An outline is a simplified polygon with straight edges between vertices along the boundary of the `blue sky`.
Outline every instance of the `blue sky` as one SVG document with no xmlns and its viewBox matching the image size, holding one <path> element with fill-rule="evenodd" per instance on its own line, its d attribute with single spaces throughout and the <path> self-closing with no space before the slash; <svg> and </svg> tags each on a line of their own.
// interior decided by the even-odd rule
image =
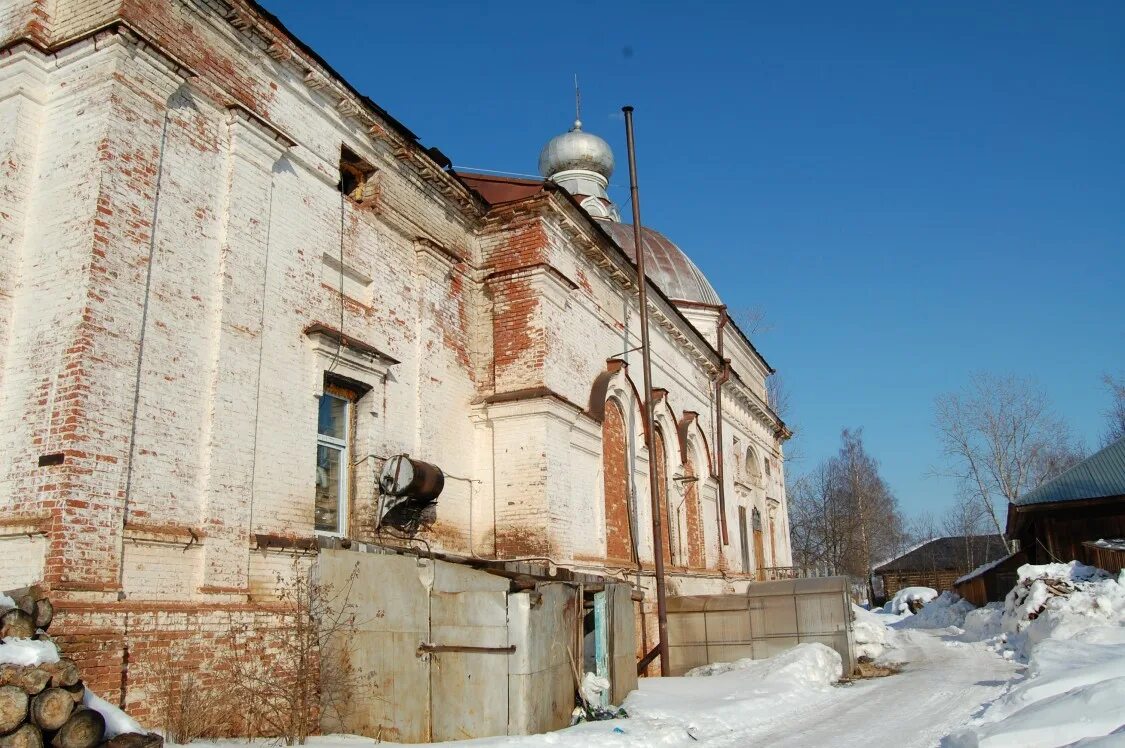
<svg viewBox="0 0 1125 748">
<path fill-rule="evenodd" d="M 619 159 L 610 194 L 628 212 L 622 104 L 635 105 L 642 208 L 646 222 L 678 242 L 707 274 L 730 308 L 763 307 L 774 327 L 755 341 L 787 381 L 805 460 L 790 466 L 799 471 L 836 450 L 841 427 L 864 427 L 867 442 L 907 512 L 940 511 L 951 499 L 952 485 L 927 473 L 941 461 L 932 426 L 934 396 L 961 385 L 974 369 L 1037 377 L 1079 437 L 1096 444 L 1109 398 L 1099 383 L 1100 373 L 1125 371 L 1125 3 L 594 3 L 385 3 L 267 0 L 264 4 L 353 84 L 462 166 L 531 174 L 541 146 L 573 120 L 573 74 L 581 79 L 585 128 L 607 138 Z"/>
</svg>

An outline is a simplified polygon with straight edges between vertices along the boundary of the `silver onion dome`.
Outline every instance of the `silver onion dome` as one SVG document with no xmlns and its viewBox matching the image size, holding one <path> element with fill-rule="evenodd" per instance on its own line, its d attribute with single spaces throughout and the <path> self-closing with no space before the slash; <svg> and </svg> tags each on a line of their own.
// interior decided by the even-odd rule
<svg viewBox="0 0 1125 748">
<path fill-rule="evenodd" d="M 552 138 L 541 151 L 538 163 L 539 172 L 543 177 L 548 178 L 561 172 L 572 170 L 591 171 L 601 175 L 608 180 L 614 170 L 614 159 L 612 151 L 608 143 L 598 136 L 582 131 L 581 122 L 577 119 L 570 131 Z"/>
</svg>

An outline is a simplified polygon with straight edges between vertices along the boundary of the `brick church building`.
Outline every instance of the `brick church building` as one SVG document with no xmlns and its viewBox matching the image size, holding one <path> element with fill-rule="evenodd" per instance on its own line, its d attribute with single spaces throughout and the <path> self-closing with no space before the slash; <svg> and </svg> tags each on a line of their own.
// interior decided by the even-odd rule
<svg viewBox="0 0 1125 748">
<path fill-rule="evenodd" d="M 653 229 L 643 229 L 649 274 L 656 432 L 644 447 L 634 236 L 605 191 L 615 161 L 607 143 L 579 125 L 549 141 L 539 159 L 542 181 L 463 173 L 346 81 L 261 7 L 248 0 L 12 0 L 0 11 L 0 434 L 0 590 L 39 581 L 49 587 L 58 612 L 58 639 L 85 667 L 90 687 L 144 716 L 143 691 L 161 638 L 220 636 L 228 620 L 264 598 L 295 552 L 331 542 L 408 543 L 455 557 L 535 564 L 628 581 L 640 590 L 641 650 L 652 646 L 655 606 L 649 480 L 659 481 L 669 595 L 730 592 L 791 563 L 782 463 L 787 428 L 767 403 L 765 380 L 773 369 L 734 322 L 708 280 L 677 245 Z M 384 532 L 377 479 L 386 457 L 404 453 L 442 468 L 446 488 L 424 517 L 392 533 Z"/>
</svg>

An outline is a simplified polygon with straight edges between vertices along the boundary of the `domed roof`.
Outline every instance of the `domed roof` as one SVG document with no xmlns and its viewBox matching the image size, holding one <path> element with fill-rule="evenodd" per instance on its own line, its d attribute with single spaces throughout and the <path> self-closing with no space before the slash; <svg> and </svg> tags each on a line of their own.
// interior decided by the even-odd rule
<svg viewBox="0 0 1125 748">
<path fill-rule="evenodd" d="M 608 179 L 613 173 L 615 164 L 612 151 L 608 143 L 600 137 L 581 131 L 581 122 L 576 120 L 570 131 L 552 138 L 541 151 L 538 162 L 539 173 L 547 179 L 560 172 L 571 170 L 582 170 L 595 172 Z"/>
<path fill-rule="evenodd" d="M 718 306 L 723 303 L 703 273 L 680 248 L 660 233 L 647 227 L 641 227 L 642 240 L 645 250 L 646 274 L 672 301 L 687 301 Z M 599 221 L 600 225 L 631 258 L 636 261 L 633 226 L 628 224 Z"/>
</svg>

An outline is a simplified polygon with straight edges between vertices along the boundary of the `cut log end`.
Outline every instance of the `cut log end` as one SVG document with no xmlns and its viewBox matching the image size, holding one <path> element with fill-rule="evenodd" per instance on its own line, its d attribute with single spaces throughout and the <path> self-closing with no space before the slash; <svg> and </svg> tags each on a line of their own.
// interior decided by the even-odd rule
<svg viewBox="0 0 1125 748">
<path fill-rule="evenodd" d="M 7 611 L 0 616 L 0 638 L 30 638 L 35 635 L 36 629 L 33 617 L 19 608 L 15 608 Z"/>
<path fill-rule="evenodd" d="M 75 710 L 76 705 L 70 693 L 60 688 L 48 688 L 33 698 L 31 706 L 31 717 L 34 723 L 44 730 L 51 731 L 56 730 L 64 726 Z"/>
<path fill-rule="evenodd" d="M 80 704 L 83 702 L 85 693 L 85 687 L 83 682 L 79 681 L 74 685 L 60 687 L 65 691 L 69 693 L 72 699 L 76 704 Z"/>
<path fill-rule="evenodd" d="M 44 741 L 41 729 L 30 723 L 25 723 L 13 732 L 6 734 L 0 736 L 0 748 L 44 748 Z"/>
<path fill-rule="evenodd" d="M 29 697 L 20 687 L 12 685 L 0 686 L 0 734 L 8 733 L 17 729 L 25 720 L 28 713 Z"/>
<path fill-rule="evenodd" d="M 48 669 L 51 675 L 51 685 L 55 687 L 61 687 L 72 686 L 80 681 L 80 672 L 75 662 L 66 658 L 61 658 L 58 662 L 51 665 Z"/>
<path fill-rule="evenodd" d="M 18 684 L 22 687 L 25 692 L 33 696 L 43 691 L 50 683 L 51 677 L 49 672 L 36 667 L 29 667 L 24 670 Z"/>
<path fill-rule="evenodd" d="M 101 714 L 96 711 L 85 708 L 78 708 L 55 735 L 51 742 L 52 748 L 94 748 L 102 741 L 105 731 L 105 721 Z"/>
<path fill-rule="evenodd" d="M 45 630 L 49 628 L 54 618 L 54 609 L 50 600 L 44 598 L 35 601 L 32 615 L 35 626 L 39 629 Z"/>
</svg>

